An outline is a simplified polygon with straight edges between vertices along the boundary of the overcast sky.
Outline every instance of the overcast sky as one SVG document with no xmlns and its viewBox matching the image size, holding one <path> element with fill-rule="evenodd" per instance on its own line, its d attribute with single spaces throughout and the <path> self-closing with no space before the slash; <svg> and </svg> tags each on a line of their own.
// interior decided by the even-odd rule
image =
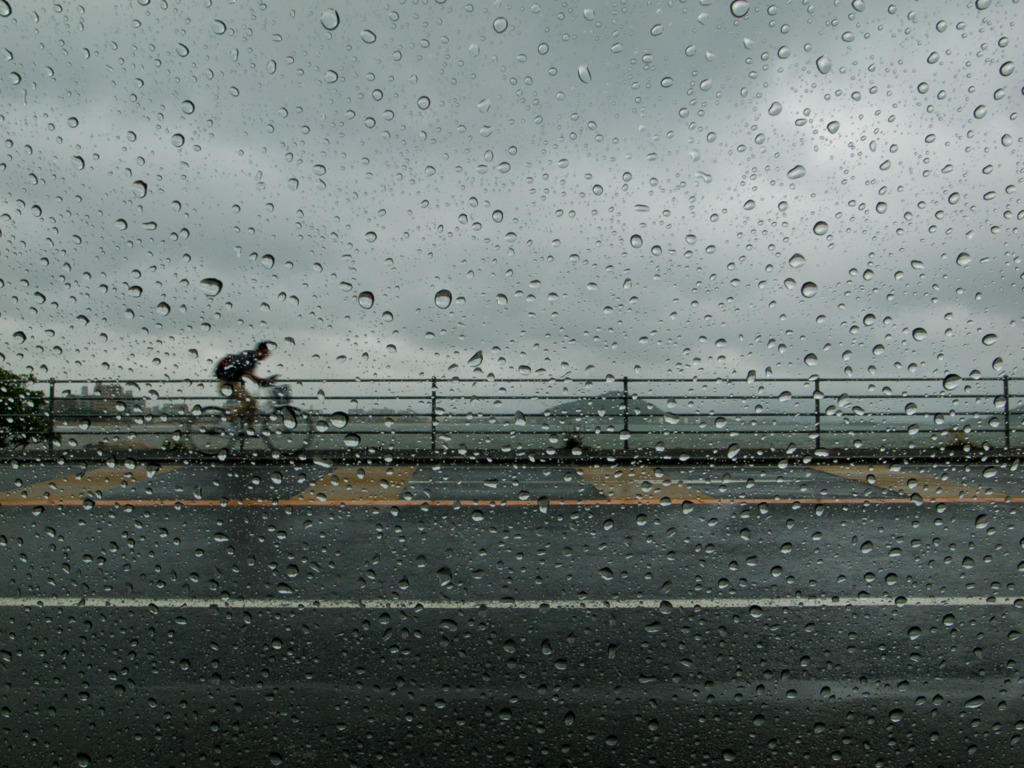
<svg viewBox="0 0 1024 768">
<path fill-rule="evenodd" d="M 1022 317 L 1022 5 L 1018 2 L 711 2 L 322 2 L 318 4 L 136 1 L 61 4 L 0 0 L 0 248 L 0 366 L 42 378 L 209 377 L 216 358 L 265 338 L 280 343 L 267 370 L 295 377 L 542 376 L 868 376 L 1021 375 Z"/>
</svg>

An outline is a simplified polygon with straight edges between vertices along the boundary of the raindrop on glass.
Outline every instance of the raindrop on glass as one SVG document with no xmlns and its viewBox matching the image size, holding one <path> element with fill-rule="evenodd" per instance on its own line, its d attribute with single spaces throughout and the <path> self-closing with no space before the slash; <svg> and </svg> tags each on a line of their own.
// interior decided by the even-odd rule
<svg viewBox="0 0 1024 768">
<path fill-rule="evenodd" d="M 500 33 L 498 34 L 505 32 L 508 28 L 509 24 L 508 20 L 504 17 L 497 17 L 494 21 L 492 26 L 495 32 Z"/>
<path fill-rule="evenodd" d="M 750 3 L 745 0 L 733 0 L 730 7 L 730 10 L 733 16 L 737 18 L 742 18 L 746 16 L 750 10 Z"/>
<path fill-rule="evenodd" d="M 817 235 L 822 236 L 827 234 L 829 230 L 829 227 L 827 223 L 823 221 L 819 221 L 814 224 L 813 229 L 814 234 Z"/>
<path fill-rule="evenodd" d="M 826 56 L 821 56 L 816 61 L 816 66 L 820 73 L 827 74 L 832 70 L 832 61 Z"/>
<path fill-rule="evenodd" d="M 642 238 L 639 234 L 635 234 L 631 236 L 630 241 L 631 246 L 635 248 L 640 248 L 643 244 Z"/>
<path fill-rule="evenodd" d="M 363 291 L 358 296 L 358 302 L 361 307 L 365 309 L 369 309 L 373 307 L 375 299 L 374 294 L 369 291 Z"/>
<path fill-rule="evenodd" d="M 580 65 L 578 68 L 578 76 L 581 82 L 586 84 L 591 82 L 592 78 L 591 73 L 589 69 L 586 65 Z"/>
<path fill-rule="evenodd" d="M 207 296 L 214 297 L 218 295 L 224 287 L 222 281 L 216 278 L 203 278 L 199 283 L 203 291 Z"/>
<path fill-rule="evenodd" d="M 801 293 L 804 297 L 809 298 L 815 296 L 818 290 L 818 286 L 813 282 L 808 281 L 803 284 L 801 288 Z"/>
<path fill-rule="evenodd" d="M 321 25 L 327 30 L 330 31 L 336 30 L 340 23 L 340 18 L 338 12 L 333 9 L 327 9 L 322 14 L 320 20 Z"/>
<path fill-rule="evenodd" d="M 368 29 L 363 29 L 360 35 L 361 40 L 365 43 L 370 44 L 375 42 L 377 38 L 374 32 Z"/>
<path fill-rule="evenodd" d="M 446 289 L 441 289 L 435 294 L 434 299 L 435 306 L 441 309 L 447 309 L 452 303 L 452 293 Z"/>
<path fill-rule="evenodd" d="M 796 165 L 787 172 L 787 177 L 792 180 L 803 178 L 807 172 L 805 167 L 801 165 Z"/>
</svg>

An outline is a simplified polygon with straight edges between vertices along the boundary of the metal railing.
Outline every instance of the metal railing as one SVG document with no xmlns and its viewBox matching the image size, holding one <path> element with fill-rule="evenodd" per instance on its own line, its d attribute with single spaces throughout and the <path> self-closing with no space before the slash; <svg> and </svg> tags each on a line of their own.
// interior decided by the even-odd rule
<svg viewBox="0 0 1024 768">
<path fill-rule="evenodd" d="M 1020 435 L 1024 411 L 1024 379 L 1001 378 L 889 379 L 818 378 L 800 379 L 608 378 L 595 379 L 288 379 L 298 419 L 280 428 L 309 431 L 301 446 L 304 453 L 418 454 L 424 456 L 514 456 L 659 454 L 684 459 L 702 454 L 825 454 L 839 452 L 960 451 L 1014 453 L 1024 445 Z M 35 409 L 44 411 L 48 430 L 36 431 L 19 450 L 57 455 L 93 451 L 187 451 L 190 429 L 213 407 L 225 407 L 225 398 L 214 381 L 160 379 L 107 381 L 59 380 L 33 384 Z M 11 426 L 14 414 L 0 412 L 0 422 Z"/>
</svg>

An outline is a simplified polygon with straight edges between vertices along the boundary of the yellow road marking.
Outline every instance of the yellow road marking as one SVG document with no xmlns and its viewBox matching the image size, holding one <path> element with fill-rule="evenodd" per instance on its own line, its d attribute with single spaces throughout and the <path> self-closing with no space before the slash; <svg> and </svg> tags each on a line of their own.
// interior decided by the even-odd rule
<svg viewBox="0 0 1024 768">
<path fill-rule="evenodd" d="M 456 508 L 479 507 L 540 507 L 540 499 L 429 499 L 425 500 L 405 499 L 306 500 L 248 499 L 231 500 L 223 499 L 145 499 L 93 499 L 89 502 L 96 507 L 140 506 L 193 508 L 208 507 L 421 507 L 449 507 Z M 920 504 L 920 500 L 908 497 L 842 498 L 707 498 L 702 499 L 682 498 L 654 499 L 552 499 L 542 502 L 549 507 L 655 507 L 692 505 L 699 506 L 746 506 L 751 507 L 763 505 L 800 507 L 833 506 L 876 506 Z M 83 504 L 83 498 L 56 500 L 52 498 L 16 499 L 0 498 L 0 507 L 49 506 L 79 506 Z M 992 497 L 976 500 L 952 497 L 929 498 L 928 503 L 962 503 L 967 502 L 989 504 L 1024 503 L 1024 496 Z"/>
<path fill-rule="evenodd" d="M 608 498 L 618 500 L 645 500 L 680 497 L 690 500 L 705 500 L 715 498 L 710 495 L 694 489 L 665 475 L 663 471 L 648 467 L 615 468 L 611 467 L 586 467 L 577 469 L 585 480 L 605 494 Z"/>
<path fill-rule="evenodd" d="M 78 502 L 86 498 L 101 497 L 104 492 L 123 488 L 140 481 L 178 469 L 179 465 L 167 465 L 154 472 L 143 467 L 129 469 L 122 467 L 111 468 L 103 467 L 85 471 L 78 474 L 65 476 L 0 493 L 0 503 L 7 504 L 43 503 L 52 504 L 64 504 Z"/>
<path fill-rule="evenodd" d="M 406 466 L 383 467 L 379 466 L 355 467 L 343 466 L 338 467 L 329 474 L 289 500 L 289 503 L 378 501 L 399 499 L 403 490 L 415 472 L 416 467 Z"/>
<path fill-rule="evenodd" d="M 981 487 L 943 480 L 922 473 L 910 471 L 895 471 L 883 466 L 861 465 L 844 467 L 814 467 L 819 471 L 848 479 L 852 479 L 909 496 L 916 494 L 926 501 L 952 498 L 958 501 L 1006 501 L 1011 499 L 1010 495 Z"/>
</svg>

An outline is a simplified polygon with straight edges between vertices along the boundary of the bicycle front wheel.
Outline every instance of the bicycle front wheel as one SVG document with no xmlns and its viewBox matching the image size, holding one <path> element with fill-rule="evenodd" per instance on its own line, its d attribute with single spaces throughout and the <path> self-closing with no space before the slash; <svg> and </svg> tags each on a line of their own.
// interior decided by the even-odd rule
<svg viewBox="0 0 1024 768">
<path fill-rule="evenodd" d="M 228 420 L 228 414 L 224 409 L 214 406 L 203 407 L 200 413 L 191 419 L 188 438 L 190 446 L 195 450 L 206 455 L 215 455 L 230 448 L 235 439 L 234 425 Z"/>
<path fill-rule="evenodd" d="M 284 454 L 290 454 L 298 452 L 308 447 L 311 441 L 311 425 L 307 415 L 289 406 L 285 406 L 274 410 L 265 416 L 264 438 L 270 448 Z"/>
</svg>

